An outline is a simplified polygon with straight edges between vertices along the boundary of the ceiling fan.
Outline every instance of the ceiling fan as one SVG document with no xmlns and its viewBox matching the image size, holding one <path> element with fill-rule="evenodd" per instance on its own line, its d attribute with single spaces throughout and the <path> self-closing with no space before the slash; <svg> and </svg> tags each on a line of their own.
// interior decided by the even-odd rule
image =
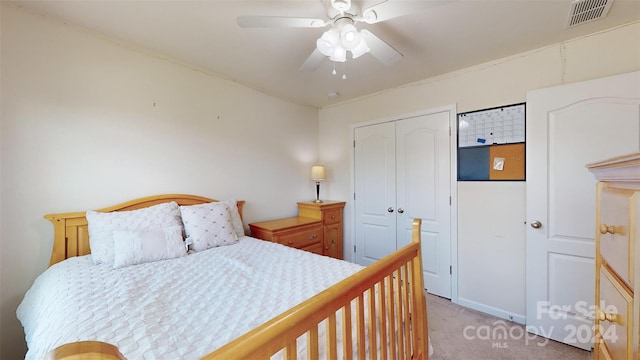
<svg viewBox="0 0 640 360">
<path fill-rule="evenodd" d="M 349 51 L 354 59 L 368 52 L 384 65 L 391 66 L 402 59 L 403 55 L 387 43 L 366 29 L 358 31 L 354 25 L 359 22 L 373 24 L 412 13 L 433 5 L 436 1 L 385 1 L 361 10 L 359 4 L 348 0 L 322 0 L 327 12 L 326 19 L 270 16 L 237 16 L 237 23 L 243 28 L 266 27 L 317 28 L 331 26 L 316 42 L 316 48 L 299 69 L 303 71 L 311 71 L 316 69 L 325 58 L 335 62 L 345 62 Z"/>
</svg>

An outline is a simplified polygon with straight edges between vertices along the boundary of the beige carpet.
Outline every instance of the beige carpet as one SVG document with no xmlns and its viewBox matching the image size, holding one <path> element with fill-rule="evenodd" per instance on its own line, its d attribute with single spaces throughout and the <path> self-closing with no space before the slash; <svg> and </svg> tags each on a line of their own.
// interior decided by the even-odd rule
<svg viewBox="0 0 640 360">
<path fill-rule="evenodd" d="M 586 360 L 592 358 L 592 353 L 567 345 L 544 338 L 534 336 L 525 332 L 524 326 L 454 304 L 447 300 L 430 294 L 427 299 L 429 330 L 429 335 L 435 351 L 430 360 L 489 360 L 504 359 L 531 360 L 535 359 L 552 360 Z M 500 334 L 508 334 L 500 338 Z"/>
</svg>

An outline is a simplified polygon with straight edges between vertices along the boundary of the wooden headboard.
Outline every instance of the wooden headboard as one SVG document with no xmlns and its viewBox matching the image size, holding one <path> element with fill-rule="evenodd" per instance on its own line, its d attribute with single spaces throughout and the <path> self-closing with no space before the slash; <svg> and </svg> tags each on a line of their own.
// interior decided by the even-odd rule
<svg viewBox="0 0 640 360">
<path fill-rule="evenodd" d="M 54 227 L 54 242 L 49 267 L 70 257 L 86 255 L 90 253 L 88 226 L 86 215 L 86 211 L 77 212 L 54 214 L 48 214 L 43 217 L 52 222 Z M 214 199 L 194 195 L 182 194 L 167 194 L 145 197 L 136 199 L 95 211 L 103 212 L 126 211 L 139 209 L 163 203 L 174 201 L 181 205 L 192 205 L 219 201 Z M 245 201 L 237 201 L 237 205 L 240 216 L 242 219 L 242 209 Z"/>
</svg>

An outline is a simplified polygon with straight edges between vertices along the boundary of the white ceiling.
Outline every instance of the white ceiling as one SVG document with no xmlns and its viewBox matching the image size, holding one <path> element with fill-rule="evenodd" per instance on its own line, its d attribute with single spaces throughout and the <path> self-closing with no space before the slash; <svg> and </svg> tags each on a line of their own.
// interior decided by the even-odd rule
<svg viewBox="0 0 640 360">
<path fill-rule="evenodd" d="M 42 13 L 61 18 L 65 21 L 140 47 L 297 103 L 319 107 L 406 84 L 444 73 L 635 21 L 640 20 L 640 0 L 615 0 L 607 17 L 571 28 L 566 27 L 571 0 L 464 0 L 460 1 L 408 0 L 387 0 L 407 8 L 425 3 L 432 4 L 427 9 L 371 25 L 359 22 L 355 25 L 360 29 L 368 29 L 403 54 L 404 59 L 387 68 L 369 54 L 337 64 L 338 76 L 330 75 L 334 64 L 326 59 L 314 72 L 300 72 L 299 68 L 315 48 L 316 39 L 328 28 L 241 28 L 236 21 L 238 15 L 258 15 L 325 18 L 327 13 L 321 0 L 254 1 L 236 0 L 232 1 L 204 0 L 197 1 L 177 0 L 38 1 L 24 0 L 15 3 Z M 363 8 L 377 4 L 383 0 L 353 0 L 354 4 Z M 343 81 L 339 75 L 346 68 L 347 79 Z M 338 98 L 329 98 L 329 92 L 339 92 Z"/>
</svg>

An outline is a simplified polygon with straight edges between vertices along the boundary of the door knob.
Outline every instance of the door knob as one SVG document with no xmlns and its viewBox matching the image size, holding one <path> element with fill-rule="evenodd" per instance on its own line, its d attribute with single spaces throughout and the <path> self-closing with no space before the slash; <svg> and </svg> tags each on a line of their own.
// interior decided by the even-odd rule
<svg viewBox="0 0 640 360">
<path fill-rule="evenodd" d="M 405 212 L 404 211 L 402 208 L 398 208 L 397 212 L 401 214 Z"/>
<path fill-rule="evenodd" d="M 390 207 L 386 210 L 390 213 L 391 213 L 395 210 L 391 207 Z"/>
<path fill-rule="evenodd" d="M 538 229 L 542 227 L 542 223 L 541 222 L 536 220 L 531 223 L 531 227 L 535 229 Z"/>
</svg>

